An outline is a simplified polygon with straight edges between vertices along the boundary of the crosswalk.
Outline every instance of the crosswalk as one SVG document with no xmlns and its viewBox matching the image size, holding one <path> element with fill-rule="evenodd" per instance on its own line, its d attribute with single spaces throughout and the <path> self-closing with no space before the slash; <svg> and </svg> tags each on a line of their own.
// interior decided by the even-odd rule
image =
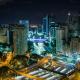
<svg viewBox="0 0 80 80">
<path fill-rule="evenodd" d="M 41 69 L 43 68 L 38 68 L 27 73 L 24 74 L 28 74 L 34 76 L 38 78 L 43 78 L 45 80 L 62 80 L 60 79 L 64 76 L 62 75 L 65 74 L 67 75 L 73 72 L 74 70 L 74 68 L 70 69 L 71 68 L 58 66 L 56 67 L 50 71 L 51 70 Z M 25 80 L 34 80 L 32 79 L 28 79 L 28 78 Z M 15 80 L 19 80 L 21 79 L 17 79 Z M 23 76 L 19 76 L 22 77 L 23 79 Z M 24 78 L 25 78 L 25 77 L 24 76 Z"/>
<path fill-rule="evenodd" d="M 62 65 L 58 66 L 60 65 L 56 66 L 51 66 L 51 67 L 46 65 L 47 67 L 42 66 L 44 65 L 40 66 L 37 65 L 41 64 L 45 64 L 46 62 L 47 59 L 46 58 L 44 59 L 40 62 L 37 64 L 32 65 L 27 68 L 28 71 L 25 70 L 24 72 L 25 72 L 23 76 L 28 77 L 26 78 L 31 78 L 29 79 L 25 79 L 27 80 L 36 80 L 37 79 L 38 80 L 39 77 L 39 80 L 62 80 L 63 76 L 69 76 L 76 70 L 73 68 L 71 68 L 67 66 L 60 66 Z M 42 63 L 43 61 L 44 63 Z M 37 66 L 39 67 L 36 67 Z M 21 72 L 21 74 L 22 74 L 22 73 Z M 28 76 L 28 74 L 29 74 L 29 75 Z M 36 79 L 34 79 L 34 78 L 35 78 Z M 45 62 L 44 62 L 44 61 L 45 61 Z"/>
<path fill-rule="evenodd" d="M 56 73 L 51 72 L 46 70 L 40 69 L 38 69 L 36 70 L 28 73 L 31 75 L 36 76 L 42 78 L 44 78 L 46 80 L 60 80 L 61 75 L 60 75 Z"/>
<path fill-rule="evenodd" d="M 28 74 L 34 76 L 38 78 L 43 78 L 45 80 L 62 80 L 60 79 L 64 76 L 62 75 L 68 75 L 74 71 L 74 68 L 71 68 L 71 69 L 67 67 L 64 67 L 59 66 L 55 67 L 53 68 L 55 69 L 49 70 L 41 68 L 38 68 L 30 71 L 30 72 L 24 74 Z M 34 80 L 32 79 L 26 79 L 29 80 Z M 17 78 L 17 80 L 18 80 L 18 79 Z"/>
<path fill-rule="evenodd" d="M 70 74 L 70 73 L 74 72 L 75 69 L 74 68 L 64 67 L 59 66 L 59 67 L 54 68 L 53 71 L 66 75 Z"/>
</svg>

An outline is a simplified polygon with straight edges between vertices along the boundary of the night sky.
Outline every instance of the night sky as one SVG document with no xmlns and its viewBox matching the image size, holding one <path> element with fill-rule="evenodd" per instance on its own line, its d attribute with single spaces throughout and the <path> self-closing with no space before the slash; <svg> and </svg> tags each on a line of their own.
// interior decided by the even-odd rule
<svg viewBox="0 0 80 80">
<path fill-rule="evenodd" d="M 47 15 L 48 14 L 54 15 L 56 19 L 57 22 L 61 22 L 65 21 L 66 17 L 68 12 L 71 12 L 73 14 L 79 14 L 80 12 L 80 0 L 0 0 L 0 23 L 15 23 L 20 19 L 28 19 L 32 22 L 30 23 L 40 23 L 42 18 L 43 17 Z"/>
</svg>

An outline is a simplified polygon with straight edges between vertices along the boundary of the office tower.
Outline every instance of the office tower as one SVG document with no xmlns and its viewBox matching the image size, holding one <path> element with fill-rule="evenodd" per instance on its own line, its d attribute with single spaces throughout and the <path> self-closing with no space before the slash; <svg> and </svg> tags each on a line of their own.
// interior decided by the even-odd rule
<svg viewBox="0 0 80 80">
<path fill-rule="evenodd" d="M 7 29 L 4 25 L 0 25 L 0 43 L 8 43 L 7 33 Z"/>
<path fill-rule="evenodd" d="M 65 36 L 66 46 L 68 42 L 70 37 L 71 37 L 71 33 L 70 35 L 72 29 L 71 28 L 72 24 L 71 26 L 72 20 L 72 16 L 70 12 L 68 12 L 67 15 L 66 23 L 65 32 Z"/>
<path fill-rule="evenodd" d="M 68 33 L 67 31 L 68 35 L 68 38 L 75 37 L 80 35 L 80 26 L 79 28 L 80 24 L 80 15 L 72 15 L 69 13 L 68 12 L 67 25 L 68 25 L 67 29 Z"/>
<path fill-rule="evenodd" d="M 0 41 L 1 43 L 5 43 L 9 45 L 12 45 L 12 34 L 11 36 L 12 32 L 11 27 L 9 24 L 1 24 L 0 27 Z"/>
<path fill-rule="evenodd" d="M 0 28 L 0 43 L 3 44 L 11 45 L 9 46 L 12 47 L 16 56 L 17 54 L 21 55 L 25 54 L 25 52 L 26 52 L 28 48 L 27 41 L 27 26 L 29 25 L 26 25 L 26 28 L 24 25 L 14 24 L 3 24 L 5 25 L 1 25 Z"/>
<path fill-rule="evenodd" d="M 70 52 L 72 53 L 79 52 L 80 50 L 79 49 L 80 43 L 79 45 L 80 41 L 79 43 L 80 30 L 80 26 L 79 28 L 80 24 L 80 16 L 78 15 L 71 15 L 70 25 L 68 35 L 69 33 L 69 38 L 68 36 L 69 40 L 68 38 L 69 41 L 67 42 L 70 42 Z"/>
<path fill-rule="evenodd" d="M 73 31 L 72 32 L 72 36 L 74 36 L 75 37 L 80 35 L 80 15 L 73 15 L 72 18 L 72 24 L 71 28 Z"/>
<path fill-rule="evenodd" d="M 64 33 L 64 29 L 59 27 L 52 27 L 50 33 L 51 31 L 51 41 L 53 44 L 53 48 L 55 48 L 55 53 L 62 53 L 63 51 L 63 41 Z"/>
<path fill-rule="evenodd" d="M 79 53 L 80 51 L 80 40 L 77 36 L 76 38 L 72 38 L 71 41 L 70 45 L 71 53 Z"/>
<path fill-rule="evenodd" d="M 53 53 L 56 53 L 56 31 L 57 27 L 51 27 L 50 30 L 49 42 L 51 43 L 52 47 Z"/>
<path fill-rule="evenodd" d="M 28 46 L 27 43 L 27 38 L 25 38 L 26 33 L 25 35 L 26 30 L 25 32 L 26 29 L 25 26 L 21 25 L 14 25 L 15 28 L 13 30 L 13 44 L 14 52 L 17 56 L 17 54 L 21 55 L 25 54 L 26 51 L 28 47 L 26 46 Z"/>
<path fill-rule="evenodd" d="M 50 30 L 50 40 L 51 38 L 50 42 L 51 41 L 56 38 L 56 27 L 51 27 Z"/>
<path fill-rule="evenodd" d="M 21 26 L 22 24 L 24 28 L 23 33 L 22 37 L 23 36 L 24 49 L 24 52 L 28 50 L 28 43 L 27 43 L 29 31 L 29 21 L 27 20 L 20 20 L 19 22 Z"/>
<path fill-rule="evenodd" d="M 45 36 L 45 39 L 46 37 L 49 41 L 49 45 L 52 41 L 52 45 L 53 49 L 52 49 L 54 54 L 55 52 L 56 54 L 56 27 L 58 27 L 58 26 L 54 21 L 54 17 L 49 15 L 47 15 L 47 16 L 43 18 L 43 32 Z M 53 38 L 53 39 L 52 40 L 52 38 Z"/>
<path fill-rule="evenodd" d="M 63 39 L 64 33 L 64 29 L 59 27 L 59 28 L 56 29 L 56 52 L 63 53 Z"/>
<path fill-rule="evenodd" d="M 43 33 L 43 25 L 38 25 L 38 33 Z"/>
<path fill-rule="evenodd" d="M 48 37 L 49 35 L 50 27 L 52 27 L 53 26 L 55 22 L 54 21 L 54 17 L 52 16 L 47 15 L 47 16 L 43 18 L 43 29 L 44 35 L 45 33 Z"/>
<path fill-rule="evenodd" d="M 63 48 L 63 53 L 66 54 L 69 52 L 69 39 L 70 41 L 69 36 L 69 30 L 68 32 L 69 28 L 68 30 L 68 24 L 66 23 L 62 23 L 61 22 L 60 27 L 62 31 L 62 34 L 63 38 L 62 36 Z"/>
<path fill-rule="evenodd" d="M 50 28 L 50 38 L 49 36 L 50 42 L 52 42 L 54 50 L 55 50 L 55 53 L 60 53 L 61 52 L 62 54 L 63 50 L 63 42 L 64 32 L 64 28 L 62 28 L 58 26 L 54 25 L 56 26 Z"/>
</svg>

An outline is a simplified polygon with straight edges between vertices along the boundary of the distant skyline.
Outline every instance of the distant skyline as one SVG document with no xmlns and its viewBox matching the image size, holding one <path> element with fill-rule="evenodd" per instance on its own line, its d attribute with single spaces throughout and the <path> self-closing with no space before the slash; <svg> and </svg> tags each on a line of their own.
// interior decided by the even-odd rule
<svg viewBox="0 0 80 80">
<path fill-rule="evenodd" d="M 48 14 L 53 14 L 55 17 L 57 22 L 60 22 L 65 21 L 66 17 L 67 19 L 67 14 L 69 11 L 73 14 L 77 14 L 80 13 L 80 0 L 0 0 L 0 23 L 13 23 L 19 20 L 20 19 L 28 19 L 32 22 L 30 23 L 40 23 L 42 18 L 43 17 L 47 15 Z"/>
</svg>

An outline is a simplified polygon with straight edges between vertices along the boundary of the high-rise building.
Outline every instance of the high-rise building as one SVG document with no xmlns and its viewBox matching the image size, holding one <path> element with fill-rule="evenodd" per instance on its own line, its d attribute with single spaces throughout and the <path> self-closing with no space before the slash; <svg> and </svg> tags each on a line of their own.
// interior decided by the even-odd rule
<svg viewBox="0 0 80 80">
<path fill-rule="evenodd" d="M 26 54 L 24 53 L 28 50 L 27 37 L 28 32 L 27 31 L 27 27 L 26 27 L 23 25 L 14 25 L 15 28 L 13 30 L 13 43 L 14 53 L 17 54 L 21 55 Z"/>
<path fill-rule="evenodd" d="M 0 43 L 5 43 L 9 45 L 12 45 L 12 37 L 11 32 L 12 34 L 11 26 L 8 24 L 3 24 L 1 25 L 0 26 Z"/>
<path fill-rule="evenodd" d="M 76 16 L 72 16 L 72 24 L 71 28 L 72 32 L 72 36 L 79 36 L 80 34 L 80 15 Z"/>
<path fill-rule="evenodd" d="M 47 16 L 43 18 L 43 29 L 44 35 L 45 33 L 48 37 L 49 35 L 50 27 L 54 26 L 55 21 L 54 23 L 54 17 L 52 16 L 47 15 Z"/>
<path fill-rule="evenodd" d="M 50 33 L 49 40 L 52 44 L 53 49 L 52 49 L 54 54 L 55 52 L 56 54 L 56 31 L 57 27 L 51 27 L 50 29 Z"/>
<path fill-rule="evenodd" d="M 65 33 L 65 28 L 63 27 L 61 27 L 61 25 L 54 23 L 54 26 L 50 27 L 50 37 L 49 35 L 50 42 L 54 43 L 53 44 L 53 48 L 55 49 L 52 49 L 56 52 L 54 53 L 63 53 L 63 46 L 64 48 L 63 44 Z"/>
<path fill-rule="evenodd" d="M 63 28 L 59 28 L 59 26 L 56 30 L 56 52 L 57 52 L 63 53 L 63 41 L 64 33 L 64 29 Z"/>
<path fill-rule="evenodd" d="M 80 35 L 80 26 L 79 28 L 80 24 L 80 15 L 72 15 L 69 13 L 68 12 L 67 24 L 68 36 L 71 37 L 75 37 Z"/>
<path fill-rule="evenodd" d="M 63 52 L 63 42 L 64 32 L 64 28 L 58 27 L 60 26 L 56 27 L 56 24 L 55 26 L 50 28 L 50 38 L 49 36 L 50 42 L 52 42 L 54 50 L 55 50 L 55 53 L 62 52 Z"/>
<path fill-rule="evenodd" d="M 63 50 L 63 36 L 64 30 L 61 28 L 60 28 L 58 24 L 54 22 L 54 17 L 52 16 L 47 15 L 44 19 L 43 17 L 43 31 L 46 36 L 47 34 L 47 36 L 49 40 L 53 45 L 53 47 L 54 53 L 58 52 L 62 52 Z"/>
<path fill-rule="evenodd" d="M 0 25 L 0 43 L 8 43 L 8 39 L 7 34 L 8 36 L 7 31 L 8 30 L 5 26 L 1 25 Z"/>
<path fill-rule="evenodd" d="M 12 47 L 16 56 L 17 54 L 21 55 L 25 54 L 25 53 L 28 48 L 27 41 L 27 35 L 26 37 L 27 31 L 27 27 L 23 26 L 25 25 L 13 24 L 7 24 L 9 25 L 5 24 L 4 25 L 0 25 L 0 34 L 1 32 L 0 37 L 0 43 L 3 44 L 11 45 L 9 46 Z"/>
<path fill-rule="evenodd" d="M 38 33 L 43 33 L 43 25 L 39 25 L 38 28 Z"/>
<path fill-rule="evenodd" d="M 73 38 L 71 39 L 70 48 L 71 53 L 79 53 L 80 51 L 80 40 L 77 36 L 76 38 Z"/>
</svg>

